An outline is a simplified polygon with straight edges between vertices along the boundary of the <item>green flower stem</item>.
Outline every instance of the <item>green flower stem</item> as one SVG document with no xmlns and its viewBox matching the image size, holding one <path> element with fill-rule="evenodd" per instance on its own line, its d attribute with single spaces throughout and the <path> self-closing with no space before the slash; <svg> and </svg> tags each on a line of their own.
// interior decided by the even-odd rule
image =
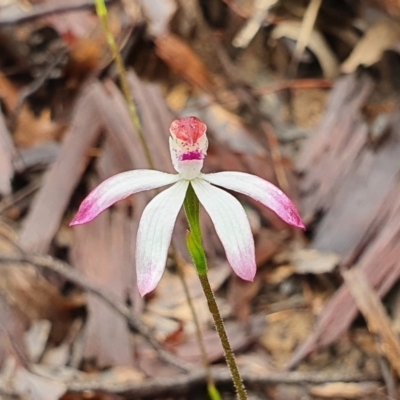
<svg viewBox="0 0 400 400">
<path fill-rule="evenodd" d="M 122 91 L 126 101 L 132 122 L 137 132 L 148 163 L 151 169 L 154 169 L 154 165 L 149 148 L 146 141 L 134 101 L 131 95 L 127 79 L 127 75 L 123 60 L 112 32 L 109 24 L 108 13 L 104 0 L 96 0 L 96 12 L 101 21 L 108 45 L 115 60 Z"/>
<path fill-rule="evenodd" d="M 96 12 L 102 24 L 108 45 L 115 60 L 122 91 L 127 105 L 132 123 L 138 133 L 140 141 L 150 168 L 154 169 L 155 165 L 148 146 L 137 111 L 134 101 L 130 93 L 125 66 L 109 24 L 108 13 L 104 0 L 96 0 Z M 208 392 L 211 400 L 221 400 L 221 396 L 215 386 L 209 365 L 203 337 L 201 333 L 200 325 L 190 296 L 185 278 L 181 269 L 179 273 L 184 289 L 185 293 L 193 318 L 195 325 L 200 348 L 202 355 L 207 375 L 208 387 Z M 173 245 L 173 253 L 179 269 L 178 258 L 179 254 Z"/>
<path fill-rule="evenodd" d="M 207 263 L 204 249 L 202 245 L 202 238 L 200 224 L 200 217 L 199 213 L 200 203 L 191 185 L 190 184 L 184 202 L 184 207 L 190 230 L 187 234 L 187 246 L 197 270 L 202 287 L 207 300 L 209 309 L 213 317 L 215 326 L 225 353 L 226 362 L 230 369 L 234 385 L 236 389 L 238 399 L 243 400 L 247 400 L 247 396 L 245 388 L 237 366 L 235 357 L 229 341 L 221 315 L 213 292 L 208 279 L 207 272 Z"/>
</svg>

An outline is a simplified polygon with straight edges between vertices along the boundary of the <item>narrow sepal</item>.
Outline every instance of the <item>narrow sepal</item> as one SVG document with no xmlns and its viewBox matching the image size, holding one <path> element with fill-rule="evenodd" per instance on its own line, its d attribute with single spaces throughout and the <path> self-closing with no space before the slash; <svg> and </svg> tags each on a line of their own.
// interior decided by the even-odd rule
<svg viewBox="0 0 400 400">
<path fill-rule="evenodd" d="M 124 199 L 130 195 L 139 192 L 157 188 L 176 182 L 180 176 L 153 170 L 132 170 L 115 175 L 106 180 L 94 189 L 82 202 L 76 215 L 71 222 L 70 226 L 82 224 L 89 222 L 99 215 L 103 211 L 118 201 Z"/>
<path fill-rule="evenodd" d="M 201 178 L 212 184 L 240 193 L 244 194 L 259 202 L 273 211 L 283 220 L 287 223 L 294 226 L 305 229 L 305 226 L 293 202 L 278 188 L 271 183 L 257 176 L 241 172 L 225 171 L 223 172 L 208 174 L 201 174 Z"/>
</svg>

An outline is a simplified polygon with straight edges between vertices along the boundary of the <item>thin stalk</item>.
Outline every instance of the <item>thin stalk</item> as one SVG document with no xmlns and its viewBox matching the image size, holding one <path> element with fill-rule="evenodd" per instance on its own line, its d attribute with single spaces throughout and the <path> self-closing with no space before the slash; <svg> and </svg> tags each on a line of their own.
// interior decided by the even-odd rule
<svg viewBox="0 0 400 400">
<path fill-rule="evenodd" d="M 96 0 L 96 11 L 101 21 L 108 45 L 112 53 L 112 55 L 115 60 L 122 91 L 126 101 L 132 122 L 138 134 L 142 146 L 146 156 L 147 161 L 151 169 L 155 168 L 148 145 L 146 141 L 137 111 L 137 108 L 131 95 L 127 79 L 127 75 L 123 60 L 114 37 L 110 28 L 107 9 L 104 0 Z"/>
<path fill-rule="evenodd" d="M 132 123 L 137 132 L 149 166 L 150 168 L 155 169 L 155 165 L 145 137 L 134 100 L 131 95 L 127 79 L 127 75 L 124 63 L 109 24 L 107 8 L 105 4 L 104 0 L 96 0 L 96 11 L 101 21 L 108 45 L 115 60 L 122 91 L 127 105 Z M 172 246 L 173 256 L 178 267 L 179 274 L 184 290 L 193 318 L 195 325 L 197 338 L 202 356 L 207 378 L 209 396 L 213 400 L 221 400 L 221 396 L 215 386 L 208 359 L 206 349 L 197 314 L 193 305 L 186 280 L 179 260 L 179 255 L 175 247 L 176 246 Z"/>
<path fill-rule="evenodd" d="M 210 364 L 208 358 L 203 335 L 200 325 L 198 317 L 190 294 L 186 279 L 185 278 L 182 260 L 181 258 L 175 250 L 173 245 L 174 254 L 173 254 L 177 268 L 179 277 L 183 286 L 185 295 L 192 315 L 195 326 L 196 333 L 197 339 L 199 346 L 206 375 L 208 391 L 209 395 L 212 400 L 222 400 L 222 399 L 217 389 L 216 390 L 214 379 L 213 380 Z"/>
<path fill-rule="evenodd" d="M 227 335 L 222 317 L 215 299 L 215 297 L 209 282 L 207 274 L 201 275 L 199 273 L 199 278 L 204 292 L 207 299 L 209 309 L 213 317 L 217 332 L 224 350 L 226 361 L 231 372 L 233 382 L 237 392 L 238 399 L 243 400 L 247 400 L 247 394 L 237 366 L 236 360 Z"/>
</svg>

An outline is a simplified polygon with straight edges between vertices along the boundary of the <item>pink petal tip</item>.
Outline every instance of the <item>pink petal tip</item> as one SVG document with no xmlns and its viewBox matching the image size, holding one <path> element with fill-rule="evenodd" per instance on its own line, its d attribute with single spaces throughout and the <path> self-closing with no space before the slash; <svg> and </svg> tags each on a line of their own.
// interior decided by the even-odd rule
<svg viewBox="0 0 400 400">
<path fill-rule="evenodd" d="M 101 211 L 100 209 L 100 212 L 96 206 L 96 205 L 95 201 L 89 201 L 87 197 L 81 204 L 77 213 L 70 223 L 69 222 L 69 226 L 74 226 L 84 224 L 89 222 L 93 220 Z"/>
</svg>

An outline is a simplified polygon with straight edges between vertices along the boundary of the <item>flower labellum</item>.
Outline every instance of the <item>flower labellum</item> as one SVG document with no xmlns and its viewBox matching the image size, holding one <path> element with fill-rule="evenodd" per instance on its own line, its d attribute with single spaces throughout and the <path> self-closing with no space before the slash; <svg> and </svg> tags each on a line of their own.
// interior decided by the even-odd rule
<svg viewBox="0 0 400 400">
<path fill-rule="evenodd" d="M 169 139 L 172 162 L 175 169 L 184 179 L 193 179 L 199 176 L 207 152 L 208 144 L 206 133 L 207 126 L 195 117 L 188 117 L 173 121 L 170 128 L 171 137 Z"/>
<path fill-rule="evenodd" d="M 294 205 L 284 193 L 271 183 L 251 174 L 230 171 L 208 174 L 201 173 L 208 146 L 205 124 L 195 117 L 185 117 L 172 121 L 169 140 L 172 163 L 177 174 L 170 174 L 154 170 L 134 170 L 121 173 L 109 178 L 92 191 L 82 203 L 75 218 L 71 221 L 70 226 L 87 223 L 116 202 L 125 198 L 132 194 L 173 184 L 149 202 L 144 211 L 139 224 L 136 247 L 137 285 L 142 296 L 156 288 L 165 268 L 167 254 L 177 216 L 183 204 L 189 184 L 191 185 L 199 200 L 211 218 L 225 251 L 228 261 L 236 274 L 245 280 L 253 281 L 256 271 L 254 244 L 249 222 L 243 207 L 235 197 L 220 188 L 231 190 L 248 196 L 274 211 L 280 218 L 289 224 L 304 229 L 304 225 Z"/>
</svg>

